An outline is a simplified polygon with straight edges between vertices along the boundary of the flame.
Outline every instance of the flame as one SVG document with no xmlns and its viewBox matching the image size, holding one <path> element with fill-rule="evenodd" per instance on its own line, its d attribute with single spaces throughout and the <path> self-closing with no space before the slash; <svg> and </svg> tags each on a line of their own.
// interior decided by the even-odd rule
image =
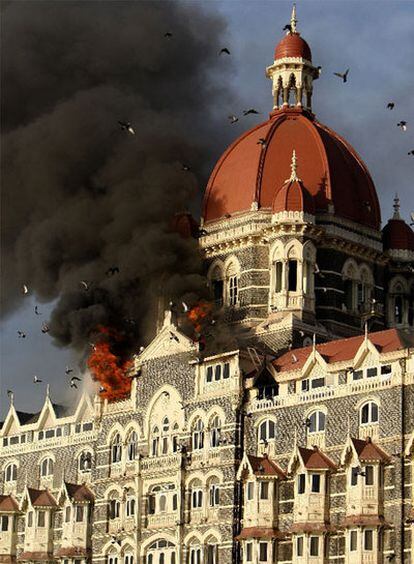
<svg viewBox="0 0 414 564">
<path fill-rule="evenodd" d="M 100 396 L 111 401 L 123 399 L 129 396 L 131 387 L 131 379 L 127 375 L 128 370 L 132 367 L 132 361 L 128 360 L 124 361 L 115 355 L 111 349 L 111 343 L 121 340 L 117 334 L 109 329 L 104 327 L 99 327 L 98 330 L 102 340 L 95 344 L 87 362 L 93 380 L 99 382 L 102 388 Z"/>
<path fill-rule="evenodd" d="M 188 312 L 187 316 L 193 325 L 196 333 L 201 333 L 204 322 L 208 320 L 212 312 L 213 306 L 211 303 L 204 300 L 193 306 Z"/>
</svg>

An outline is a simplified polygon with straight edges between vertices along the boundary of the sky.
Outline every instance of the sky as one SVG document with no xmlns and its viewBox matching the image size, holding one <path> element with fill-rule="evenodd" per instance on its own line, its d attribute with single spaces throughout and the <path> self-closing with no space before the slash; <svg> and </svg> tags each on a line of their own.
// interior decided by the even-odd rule
<svg viewBox="0 0 414 564">
<path fill-rule="evenodd" d="M 398 192 L 401 202 L 401 213 L 407 221 L 414 206 L 413 170 L 414 158 L 406 154 L 414 148 L 414 107 L 412 62 L 414 58 L 414 2 L 388 1 L 324 1 L 304 0 L 297 2 L 298 29 L 311 47 L 314 65 L 322 65 L 322 74 L 314 84 L 313 109 L 318 119 L 347 139 L 362 157 L 371 173 L 380 199 L 383 225 L 391 215 L 394 195 Z M 205 11 L 220 15 L 227 24 L 222 36 L 224 43 L 216 48 L 226 47 L 232 52 L 227 61 L 223 54 L 218 64 L 223 66 L 216 78 L 233 93 L 233 97 L 227 97 L 223 107 L 215 109 L 218 116 L 222 113 L 222 128 L 217 133 L 216 154 L 212 154 L 212 162 L 218 158 L 226 144 L 266 117 L 271 110 L 271 83 L 265 76 L 265 67 L 272 63 L 274 47 L 283 36 L 282 28 L 290 20 L 291 2 L 251 0 L 200 1 Z M 77 357 L 71 349 L 53 346 L 51 339 L 38 330 L 40 321 L 47 320 L 54 304 L 40 303 L 31 295 L 9 316 L 1 322 L 0 363 L 1 390 L 0 413 L 3 418 L 8 406 L 7 389 L 13 389 L 18 410 L 29 411 L 39 409 L 44 398 L 46 382 L 50 384 L 52 398 L 60 403 L 73 399 L 73 391 L 67 388 L 65 366 L 76 368 Z M 226 117 L 230 114 L 240 115 L 248 107 L 256 107 L 262 115 L 243 118 L 235 125 L 229 125 Z M 345 85 L 332 73 L 350 68 L 348 81 Z M 408 122 L 408 130 L 404 133 L 396 126 L 401 119 Z M 18 329 L 24 330 L 27 336 L 24 340 L 17 337 Z M 39 304 L 40 317 L 32 315 L 35 304 Z M 387 111 L 386 104 L 392 100 L 396 109 Z M 38 385 L 32 383 L 35 374 L 44 382 Z M 194 3 L 180 2 L 189 10 Z M 100 5 L 98 0 L 94 5 L 97 11 Z"/>
</svg>

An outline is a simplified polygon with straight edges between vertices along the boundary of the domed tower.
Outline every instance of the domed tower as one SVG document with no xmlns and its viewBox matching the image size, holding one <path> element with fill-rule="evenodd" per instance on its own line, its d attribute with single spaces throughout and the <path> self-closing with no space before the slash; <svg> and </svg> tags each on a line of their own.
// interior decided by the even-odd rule
<svg viewBox="0 0 414 564">
<path fill-rule="evenodd" d="M 384 251 L 389 259 L 387 278 L 388 284 L 386 306 L 387 322 L 388 326 L 408 329 L 414 327 L 414 233 L 411 227 L 400 217 L 400 202 L 397 194 L 394 199 L 394 212 L 393 216 L 384 227 L 383 234 Z"/>
<path fill-rule="evenodd" d="M 217 306 L 223 309 L 229 321 L 251 327 L 253 332 L 271 346 L 278 347 L 285 338 L 298 344 L 306 343 L 315 332 L 323 339 L 358 334 L 368 320 L 372 330 L 383 327 L 384 273 L 386 259 L 383 254 L 380 226 L 381 219 L 378 199 L 372 179 L 360 156 L 342 137 L 318 121 L 311 110 L 313 82 L 319 75 L 319 69 L 313 66 L 310 47 L 297 31 L 296 13 L 294 9 L 289 31 L 276 47 L 274 62 L 265 72 L 271 80 L 274 103 L 268 119 L 243 134 L 224 152 L 213 170 L 206 189 L 203 207 L 201 247 L 207 260 L 208 274 Z"/>
</svg>

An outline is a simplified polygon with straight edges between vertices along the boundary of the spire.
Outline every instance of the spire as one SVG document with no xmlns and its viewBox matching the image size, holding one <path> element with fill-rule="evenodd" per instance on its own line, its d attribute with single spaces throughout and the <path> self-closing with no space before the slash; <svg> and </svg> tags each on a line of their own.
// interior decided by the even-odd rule
<svg viewBox="0 0 414 564">
<path fill-rule="evenodd" d="M 296 33 L 296 26 L 297 22 L 296 15 L 296 5 L 294 2 L 292 9 L 290 25 L 291 25 L 291 33 Z"/>
<path fill-rule="evenodd" d="M 46 399 L 50 399 L 50 384 L 47 384 L 46 389 Z"/>
<path fill-rule="evenodd" d="M 393 206 L 394 210 L 393 219 L 401 219 L 399 211 L 400 209 L 400 200 L 398 194 L 396 193 L 394 198 L 394 202 Z"/>
<path fill-rule="evenodd" d="M 295 149 L 293 149 L 291 165 L 291 174 L 290 178 L 286 180 L 286 182 L 290 182 L 301 181 L 299 177 L 298 179 L 297 172 L 297 162 L 296 153 Z"/>
</svg>

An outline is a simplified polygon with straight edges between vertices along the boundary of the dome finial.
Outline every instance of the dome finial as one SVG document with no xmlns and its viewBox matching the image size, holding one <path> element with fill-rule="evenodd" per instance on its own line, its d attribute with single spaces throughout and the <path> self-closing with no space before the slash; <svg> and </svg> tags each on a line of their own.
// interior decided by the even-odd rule
<svg viewBox="0 0 414 564">
<path fill-rule="evenodd" d="M 297 32 L 296 27 L 297 22 L 296 15 L 296 5 L 294 2 L 292 9 L 290 27 L 291 25 L 291 33 L 295 33 Z"/>
<path fill-rule="evenodd" d="M 300 178 L 298 178 L 297 173 L 297 160 L 296 153 L 295 149 L 293 149 L 291 165 L 291 174 L 290 178 L 285 181 L 287 182 L 291 182 L 300 181 Z"/>
<path fill-rule="evenodd" d="M 400 209 L 400 200 L 398 194 L 396 193 L 394 198 L 394 202 L 393 206 L 394 210 L 393 219 L 401 219 L 399 211 Z"/>
</svg>

